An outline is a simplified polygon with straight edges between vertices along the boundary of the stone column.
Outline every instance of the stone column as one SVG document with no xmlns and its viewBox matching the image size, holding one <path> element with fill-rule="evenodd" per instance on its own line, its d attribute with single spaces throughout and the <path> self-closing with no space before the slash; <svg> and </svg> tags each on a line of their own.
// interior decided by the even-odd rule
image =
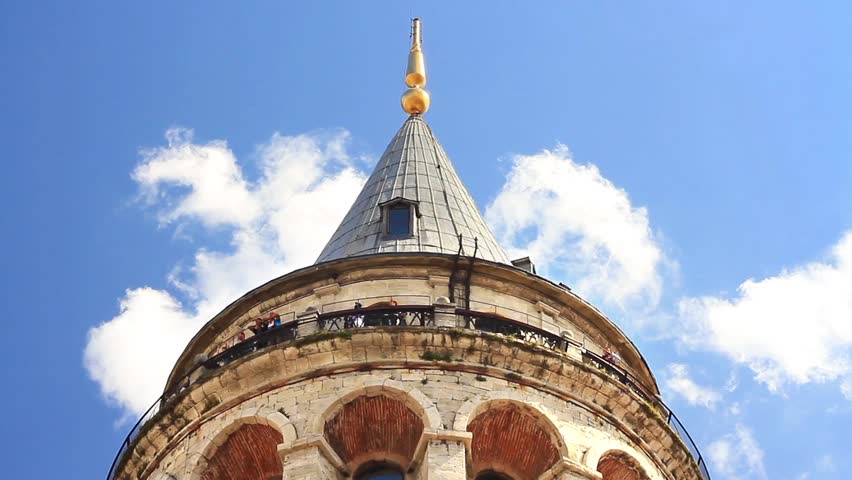
<svg viewBox="0 0 852 480">
<path fill-rule="evenodd" d="M 298 440 L 289 445 L 285 444 L 279 445 L 278 452 L 283 464 L 283 480 L 337 480 L 341 477 L 340 473 L 343 468 L 342 462 L 321 437 L 311 437 Z"/>
<path fill-rule="evenodd" d="M 319 326 L 316 320 L 318 319 L 319 313 L 315 308 L 310 307 L 305 311 L 296 315 L 297 325 L 297 337 L 300 338 L 310 335 L 319 331 Z"/>
<path fill-rule="evenodd" d="M 600 472 L 590 469 L 581 463 L 566 457 L 564 457 L 547 471 L 540 476 L 538 480 L 601 480 L 602 476 Z"/>
<path fill-rule="evenodd" d="M 448 327 L 452 328 L 461 326 L 465 325 L 459 325 L 457 317 L 455 313 L 455 305 L 451 303 L 447 297 L 438 297 L 433 304 L 434 314 L 434 324 L 438 327 Z"/>
<path fill-rule="evenodd" d="M 423 450 L 422 458 L 414 475 L 417 480 L 466 480 L 467 476 L 466 463 L 466 453 L 473 435 L 469 432 L 441 431 L 426 431 L 423 435 L 418 450 Z"/>
</svg>

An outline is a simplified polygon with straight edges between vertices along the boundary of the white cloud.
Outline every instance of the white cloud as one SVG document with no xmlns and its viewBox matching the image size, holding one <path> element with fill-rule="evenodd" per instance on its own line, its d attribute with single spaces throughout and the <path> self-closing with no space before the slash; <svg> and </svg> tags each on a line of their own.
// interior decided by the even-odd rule
<svg viewBox="0 0 852 480">
<path fill-rule="evenodd" d="M 732 371 L 729 376 L 726 382 L 725 389 L 729 392 L 734 392 L 738 388 L 739 384 L 739 380 L 736 371 Z"/>
<path fill-rule="evenodd" d="M 772 390 L 779 390 L 786 382 L 803 383 L 836 380 L 852 375 L 849 358 L 852 350 L 852 265 L 852 232 L 848 232 L 833 248 L 829 258 L 822 262 L 813 262 L 761 280 L 750 279 L 740 285 L 734 298 L 708 296 L 681 300 L 678 309 L 686 327 L 681 339 L 687 346 L 718 351 L 752 368 L 757 380 L 764 383 Z"/>
<path fill-rule="evenodd" d="M 847 400 L 852 401 L 852 379 L 848 378 L 841 383 L 841 392 Z"/>
<path fill-rule="evenodd" d="M 249 224 L 255 220 L 261 208 L 256 197 L 252 195 L 233 154 L 224 141 L 214 141 L 204 145 L 192 144 L 192 130 L 173 127 L 166 134 L 168 146 L 141 151 L 144 160 L 132 172 L 132 178 L 141 186 L 147 202 L 161 206 L 160 217 L 162 222 L 167 223 L 186 217 L 198 218 L 208 225 L 235 224 Z M 162 187 L 183 187 L 177 191 L 169 191 Z"/>
<path fill-rule="evenodd" d="M 714 409 L 717 402 L 721 401 L 721 395 L 716 391 L 710 388 L 699 385 L 690 378 L 687 366 L 683 364 L 674 363 L 668 365 L 668 377 L 665 384 L 668 389 L 682 396 L 690 405 L 701 405 L 710 409 Z"/>
<path fill-rule="evenodd" d="M 741 406 L 739 402 L 732 402 L 728 407 L 728 411 L 727 409 L 728 414 L 736 416 L 741 414 L 742 410 Z"/>
<path fill-rule="evenodd" d="M 765 467 L 763 461 L 763 452 L 750 430 L 741 424 L 736 424 L 734 433 L 726 435 L 710 444 L 708 451 L 709 458 L 713 466 L 714 473 L 721 474 L 722 478 L 734 480 L 751 478 L 766 479 Z"/>
<path fill-rule="evenodd" d="M 104 394 L 127 411 L 139 413 L 148 408 L 158 395 L 157 389 L 161 388 L 167 374 L 184 345 L 199 328 L 198 319 L 186 312 L 184 306 L 166 292 L 145 287 L 127 290 L 120 304 L 120 313 L 110 321 L 90 330 L 84 356 L 85 365 L 93 379 L 99 383 Z"/>
<path fill-rule="evenodd" d="M 554 151 L 546 150 L 536 154 L 514 156 L 512 168 L 501 190 L 486 210 L 486 217 L 502 244 L 513 257 L 530 255 L 545 274 L 570 275 L 578 292 L 618 306 L 636 302 L 653 307 L 658 303 L 661 290 L 661 268 L 667 261 L 650 227 L 646 209 L 633 206 L 627 194 L 603 176 L 596 166 L 575 163 L 566 147 L 558 146 Z"/>
<path fill-rule="evenodd" d="M 350 206 L 366 178 L 352 163 L 346 149 L 348 132 L 340 131 L 324 134 L 291 136 L 274 135 L 269 142 L 259 147 L 257 152 L 261 173 L 254 183 L 247 180 L 242 166 L 224 141 L 194 144 L 191 129 L 171 129 L 167 133 L 168 146 L 142 151 L 142 160 L 132 173 L 148 206 L 157 210 L 161 224 L 181 225 L 195 223 L 214 229 L 213 233 L 230 235 L 230 251 L 198 249 L 189 268 L 174 267 L 168 279 L 174 292 L 145 287 L 128 290 L 120 303 L 120 313 L 112 319 L 90 330 L 85 353 L 85 366 L 108 399 L 131 413 L 141 413 L 160 393 L 171 367 L 190 338 L 202 325 L 225 306 L 252 288 L 296 268 L 311 264 Z M 173 293 L 180 293 L 189 300 L 181 304 Z"/>
</svg>

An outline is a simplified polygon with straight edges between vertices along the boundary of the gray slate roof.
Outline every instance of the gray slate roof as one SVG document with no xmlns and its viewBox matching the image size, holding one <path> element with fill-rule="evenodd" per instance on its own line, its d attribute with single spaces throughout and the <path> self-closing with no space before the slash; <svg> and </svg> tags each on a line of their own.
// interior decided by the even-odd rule
<svg viewBox="0 0 852 480">
<path fill-rule="evenodd" d="M 463 254 L 470 256 L 474 253 L 474 238 L 478 238 L 478 249 L 476 257 L 507 264 L 511 264 L 484 221 L 471 196 L 458 176 L 450 160 L 425 121 L 417 114 L 407 119 L 390 143 L 361 192 L 338 228 L 318 258 L 316 263 L 352 256 L 380 253 L 405 252 L 425 252 L 455 254 L 459 248 L 458 235 L 462 234 Z M 403 239 L 393 239 L 384 234 L 381 204 L 398 198 L 416 202 L 419 215 L 415 236 Z"/>
</svg>

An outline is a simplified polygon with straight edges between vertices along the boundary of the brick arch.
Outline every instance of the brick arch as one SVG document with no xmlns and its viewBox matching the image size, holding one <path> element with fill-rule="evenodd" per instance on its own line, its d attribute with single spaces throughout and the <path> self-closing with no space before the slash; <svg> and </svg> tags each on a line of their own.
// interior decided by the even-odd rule
<svg viewBox="0 0 852 480">
<path fill-rule="evenodd" d="M 283 477 L 283 466 L 277 453 L 277 447 L 283 440 L 282 434 L 268 425 L 256 423 L 244 423 L 234 431 L 229 433 L 223 442 L 204 463 L 203 467 L 199 472 L 199 480 L 269 480 Z"/>
<path fill-rule="evenodd" d="M 647 474 L 638 461 L 631 456 L 624 452 L 619 450 L 610 450 L 603 455 L 598 462 L 596 470 L 602 474 L 602 480 L 650 480 Z"/>
<path fill-rule="evenodd" d="M 422 420 L 424 429 L 443 429 L 443 425 L 439 411 L 433 402 L 419 390 L 413 387 L 394 380 L 372 377 L 372 379 L 364 382 L 361 386 L 357 386 L 345 391 L 337 396 L 327 400 L 327 406 L 323 409 L 323 414 L 315 416 L 306 426 L 302 434 L 303 438 L 323 435 L 325 422 L 336 414 L 344 405 L 361 396 L 372 396 L 383 395 L 401 401 Z"/>
<path fill-rule="evenodd" d="M 647 480 L 651 478 L 659 478 L 657 470 L 647 457 L 631 446 L 621 441 L 609 440 L 593 444 L 585 453 L 583 463 L 587 468 L 601 472 L 604 476 L 604 480 L 616 479 L 633 480 Z M 619 476 L 627 473 L 618 474 L 629 470 L 635 471 L 638 476 Z M 623 468 L 618 468 L 616 461 L 620 461 Z"/>
<path fill-rule="evenodd" d="M 356 397 L 346 403 L 330 417 L 326 419 L 323 430 L 323 437 L 350 471 L 355 471 L 359 466 L 375 460 L 389 461 L 398 465 L 405 471 L 411 463 L 424 429 L 424 423 L 420 416 L 401 400 L 385 395 L 372 396 L 364 394 Z"/>
<path fill-rule="evenodd" d="M 571 435 L 564 432 L 557 425 L 559 417 L 542 404 L 539 397 L 517 391 L 506 390 L 502 391 L 492 391 L 482 398 L 474 398 L 467 401 L 461 406 L 455 416 L 453 424 L 453 431 L 465 431 L 472 420 L 483 411 L 496 405 L 507 404 L 517 404 L 526 408 L 541 421 L 547 431 L 552 434 L 553 440 L 561 456 L 571 458 L 579 461 L 579 455 L 564 440 Z"/>
<path fill-rule="evenodd" d="M 504 474 L 518 480 L 535 480 L 559 461 L 566 450 L 560 434 L 554 423 L 539 411 L 532 407 L 523 403 L 504 399 L 488 401 L 477 406 L 470 416 L 465 429 L 473 434 L 471 449 L 472 464 L 474 476 L 486 471 L 492 471 Z"/>
<path fill-rule="evenodd" d="M 190 480 L 206 480 L 211 479 L 220 480 L 252 480 L 260 478 L 264 480 L 270 475 L 276 475 L 280 479 L 282 466 L 277 451 L 279 445 L 292 443 L 297 438 L 294 426 L 286 416 L 270 407 L 241 410 L 235 410 L 218 418 L 217 424 L 227 424 L 199 448 L 200 454 L 196 453 L 195 467 L 190 476 Z M 242 463 L 255 462 L 259 469 L 225 474 L 220 473 L 224 466 L 234 462 Z"/>
</svg>

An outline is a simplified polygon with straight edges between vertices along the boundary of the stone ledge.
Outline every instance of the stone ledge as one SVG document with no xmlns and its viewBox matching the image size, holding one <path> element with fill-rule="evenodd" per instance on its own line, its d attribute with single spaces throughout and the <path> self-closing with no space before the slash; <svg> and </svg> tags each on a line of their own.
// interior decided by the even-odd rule
<svg viewBox="0 0 852 480">
<path fill-rule="evenodd" d="M 272 371 L 273 375 L 258 375 L 250 365 L 268 353 L 268 349 L 240 359 L 228 368 L 211 371 L 210 376 L 165 407 L 170 416 L 157 416 L 160 420 L 142 428 L 130 459 L 125 457 L 121 465 L 122 478 L 133 478 L 130 472 L 149 473 L 170 449 L 202 424 L 223 412 L 268 391 L 320 376 L 331 376 L 359 370 L 408 369 L 461 371 L 499 378 L 540 390 L 581 406 L 615 426 L 641 447 L 661 470 L 671 472 L 675 478 L 700 479 L 695 462 L 672 463 L 672 459 L 691 459 L 681 439 L 670 438 L 675 435 L 653 409 L 631 391 L 607 375 L 571 357 L 552 350 L 499 336 L 475 331 L 392 327 L 365 331 L 352 331 L 352 340 L 317 338 L 313 343 L 327 341 L 326 348 L 336 351 L 358 348 L 366 350 L 368 354 L 363 360 L 312 366 L 308 359 L 300 356 L 303 350 L 320 351 L 318 347 L 307 343 L 282 345 L 271 350 L 296 351 L 294 360 L 285 362 Z M 167 437 L 167 449 L 142 446 L 162 443 L 164 433 L 159 423 L 171 417 L 179 403 L 183 412 L 193 411 L 193 419 L 182 419 L 183 429 Z M 427 361 L 420 358 L 426 350 L 443 350 L 451 353 L 452 361 Z M 221 396 L 216 403 L 198 408 L 202 402 L 194 401 L 197 388 Z M 245 378 L 236 378 L 235 389 L 226 388 L 218 379 L 224 375 L 234 375 L 242 371 Z M 406 335 L 412 345 L 407 346 L 403 357 L 398 357 L 400 335 Z M 621 418 L 614 415 L 616 407 L 623 408 L 624 396 L 629 396 L 628 414 Z M 615 396 L 600 396 L 601 386 L 617 385 Z M 665 445 L 670 440 L 676 451 L 652 449 L 650 445 Z M 492 357 L 495 351 L 506 353 L 499 360 Z M 463 441 L 463 436 L 456 435 L 452 441 Z M 522 361 L 519 352 L 527 353 Z"/>
<path fill-rule="evenodd" d="M 329 295 L 333 295 L 339 292 L 341 288 L 338 283 L 333 283 L 319 287 L 313 289 L 313 293 L 319 298 Z"/>
</svg>

